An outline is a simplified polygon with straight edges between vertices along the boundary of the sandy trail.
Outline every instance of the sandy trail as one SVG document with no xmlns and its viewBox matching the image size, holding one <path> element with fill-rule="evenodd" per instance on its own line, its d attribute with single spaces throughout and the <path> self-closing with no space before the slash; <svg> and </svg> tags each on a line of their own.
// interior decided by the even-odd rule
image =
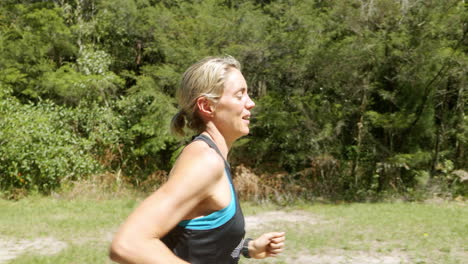
<svg viewBox="0 0 468 264">
<path fill-rule="evenodd" d="M 356 251 L 349 251 L 345 252 L 341 250 L 331 249 L 326 252 L 314 255 L 311 255 L 307 253 L 301 255 L 295 258 L 287 258 L 286 263 L 303 264 L 398 264 L 409 263 L 407 257 L 399 252 L 393 252 L 387 255 L 374 253 L 370 252 Z"/>
<path fill-rule="evenodd" d="M 22 254 L 27 253 L 37 254 L 44 255 L 51 255 L 55 254 L 59 252 L 67 247 L 66 243 L 55 239 L 51 237 L 47 237 L 34 239 L 30 240 L 24 239 L 19 239 L 0 237 L 0 263 L 6 263 Z"/>
</svg>

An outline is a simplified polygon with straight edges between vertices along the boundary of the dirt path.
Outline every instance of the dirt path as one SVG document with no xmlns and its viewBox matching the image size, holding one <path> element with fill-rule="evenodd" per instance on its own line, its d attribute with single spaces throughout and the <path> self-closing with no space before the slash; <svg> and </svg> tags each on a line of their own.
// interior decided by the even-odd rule
<svg viewBox="0 0 468 264">
<path fill-rule="evenodd" d="M 51 237 L 39 238 L 31 240 L 23 239 L 16 239 L 10 238 L 0 237 L 0 263 L 6 263 L 22 254 L 27 253 L 37 254 L 44 255 L 52 255 L 57 253 L 66 248 L 67 244 L 61 241 L 59 241 Z"/>
<path fill-rule="evenodd" d="M 303 264 L 396 264 L 409 263 L 407 257 L 400 252 L 396 252 L 396 251 L 386 255 L 373 252 L 355 251 L 345 251 L 341 250 L 331 249 L 322 253 L 314 255 L 310 255 L 309 253 L 304 253 L 299 256 L 295 258 L 287 258 L 286 263 Z"/>
<path fill-rule="evenodd" d="M 251 216 L 245 216 L 246 226 L 246 230 L 259 229 L 266 226 L 279 222 L 300 223 L 305 223 L 309 225 L 314 225 L 320 223 L 318 222 L 323 222 L 318 217 L 306 212 L 300 211 L 293 211 L 289 212 L 281 211 L 271 211 Z"/>
</svg>

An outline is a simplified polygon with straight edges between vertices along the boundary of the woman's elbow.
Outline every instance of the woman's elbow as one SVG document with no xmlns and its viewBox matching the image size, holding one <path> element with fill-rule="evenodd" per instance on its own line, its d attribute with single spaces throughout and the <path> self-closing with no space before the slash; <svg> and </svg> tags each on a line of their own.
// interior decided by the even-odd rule
<svg viewBox="0 0 468 264">
<path fill-rule="evenodd" d="M 132 248 L 131 244 L 127 241 L 122 239 L 114 238 L 110 247 L 109 252 L 109 257 L 112 261 L 120 263 L 130 263 L 130 259 L 129 258 L 132 254 Z"/>
</svg>

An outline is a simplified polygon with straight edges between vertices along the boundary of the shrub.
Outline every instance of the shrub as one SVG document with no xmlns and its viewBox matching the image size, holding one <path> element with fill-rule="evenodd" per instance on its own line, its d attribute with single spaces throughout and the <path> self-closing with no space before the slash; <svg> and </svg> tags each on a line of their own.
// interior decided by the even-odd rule
<svg viewBox="0 0 468 264">
<path fill-rule="evenodd" d="M 116 104 L 116 110 L 121 116 L 121 123 L 122 134 L 119 135 L 123 153 L 122 162 L 122 170 L 125 175 L 131 176 L 130 181 L 136 185 L 146 181 L 151 175 L 160 170 L 165 170 L 169 171 L 171 167 L 171 158 L 173 153 L 178 147 L 178 142 L 174 136 L 169 131 L 170 122 L 177 109 L 174 106 L 174 100 L 160 91 L 155 81 L 151 78 L 147 76 L 139 76 L 136 80 L 136 84 L 129 91 L 129 95 L 120 99 Z"/>
<path fill-rule="evenodd" d="M 58 106 L 49 101 L 43 101 L 35 105 L 30 104 L 22 105 L 15 99 L 9 96 L 7 92 L 3 92 L 0 96 L 0 189 L 7 192 L 17 189 L 36 190 L 43 193 L 47 193 L 61 185 L 61 181 L 68 179 L 78 179 L 98 171 L 100 167 L 89 151 L 94 143 L 86 138 L 79 137 L 73 132 L 70 121 L 73 116 L 73 110 Z"/>
</svg>

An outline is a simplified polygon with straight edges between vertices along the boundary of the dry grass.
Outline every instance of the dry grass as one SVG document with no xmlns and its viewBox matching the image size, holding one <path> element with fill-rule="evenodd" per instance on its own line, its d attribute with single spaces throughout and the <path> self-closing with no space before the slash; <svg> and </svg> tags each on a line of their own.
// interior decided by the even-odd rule
<svg viewBox="0 0 468 264">
<path fill-rule="evenodd" d="M 51 194 L 51 196 L 55 198 L 71 200 L 78 199 L 105 200 L 119 197 L 120 198 L 130 197 L 136 195 L 137 193 L 123 177 L 120 172 L 116 173 L 106 173 L 93 176 L 85 180 L 78 181 L 64 182 L 60 190 Z"/>
<path fill-rule="evenodd" d="M 325 193 L 330 194 L 334 192 L 338 175 L 337 170 L 330 170 L 327 168 L 336 165 L 334 160 L 325 159 L 317 161 L 313 168 L 308 169 L 295 174 L 291 175 L 286 172 L 268 173 L 257 174 L 254 170 L 241 164 L 233 169 L 234 184 L 242 200 L 259 202 L 268 201 L 273 201 L 281 204 L 286 203 L 305 197 L 309 198 L 313 194 L 320 194 Z M 325 189 L 325 185 L 330 186 Z"/>
<path fill-rule="evenodd" d="M 123 174 L 119 171 L 116 173 L 106 173 L 95 175 L 87 179 L 78 181 L 63 182 L 60 190 L 52 193 L 52 197 L 72 200 L 73 199 L 81 198 L 97 200 L 102 200 L 115 198 L 138 197 L 144 197 L 155 190 L 160 187 L 160 185 L 167 181 L 168 176 L 167 172 L 161 170 L 153 173 L 143 180 L 139 181 Z"/>
<path fill-rule="evenodd" d="M 271 199 L 276 200 L 280 197 L 286 196 L 289 193 L 297 191 L 298 186 L 294 185 L 290 185 L 286 183 L 287 173 L 262 174 L 260 175 L 255 174 L 251 169 L 243 165 L 240 165 L 233 169 L 233 180 L 240 197 L 244 200 L 254 201 L 271 200 Z"/>
</svg>

